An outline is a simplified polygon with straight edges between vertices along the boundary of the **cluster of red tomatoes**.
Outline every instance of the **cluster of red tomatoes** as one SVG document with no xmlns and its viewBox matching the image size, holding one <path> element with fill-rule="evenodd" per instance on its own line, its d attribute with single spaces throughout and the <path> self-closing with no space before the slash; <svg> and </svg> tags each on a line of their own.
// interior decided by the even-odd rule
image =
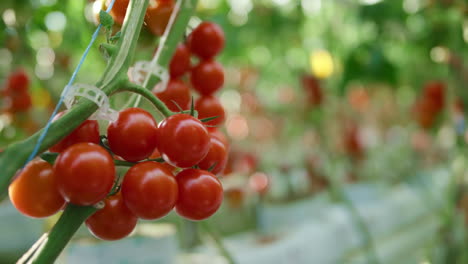
<svg viewBox="0 0 468 264">
<path fill-rule="evenodd" d="M 29 78 L 26 72 L 21 69 L 19 69 L 9 75 L 6 82 L 5 87 L 2 91 L 2 96 L 4 100 L 4 110 L 11 113 L 23 112 L 29 110 L 32 104 L 32 100 L 28 90 L 30 83 Z"/>
<path fill-rule="evenodd" d="M 100 238 L 110 240 L 119 239 L 126 236 L 134 229 L 138 218 L 147 219 L 159 219 L 175 208 L 179 215 L 192 220 L 200 220 L 211 216 L 220 207 L 223 197 L 222 185 L 213 172 L 217 170 L 222 170 L 227 158 L 226 144 L 218 140 L 218 135 L 210 133 L 201 121 L 187 114 L 174 114 L 158 124 L 147 111 L 139 108 L 129 108 L 120 112 L 118 119 L 110 124 L 107 130 L 107 144 L 98 145 L 100 139 L 97 121 L 88 120 L 49 150 L 60 153 L 52 166 L 44 160 L 34 160 L 24 168 L 10 186 L 9 191 L 11 201 L 20 212 L 31 217 L 46 217 L 54 214 L 63 208 L 67 202 L 78 205 L 93 205 L 105 199 L 105 206 L 89 218 L 86 223 L 91 232 Z M 134 163 L 120 182 L 116 175 L 114 157 Z M 164 164 L 148 158 L 156 158 L 161 154 Z M 116 186 L 120 186 L 121 191 L 117 192 Z M 109 195 L 113 190 L 118 193 Z"/>
<path fill-rule="evenodd" d="M 146 26 L 149 31 L 155 35 L 160 36 L 163 34 L 172 13 L 174 9 L 175 4 L 175 0 L 158 0 L 156 1 L 152 0 L 146 12 L 144 20 Z M 128 5 L 130 0 L 116 0 L 112 9 L 110 13 L 117 24 L 122 25 L 125 17 Z M 111 2 L 111 0 L 107 0 L 103 9 L 107 9 L 107 7 Z"/>
<path fill-rule="evenodd" d="M 106 136 L 100 136 L 98 122 L 94 120 L 87 120 L 66 137 L 48 150 L 59 154 L 53 165 L 43 160 L 34 160 L 21 170 L 9 189 L 10 198 L 15 207 L 24 214 L 33 217 L 44 217 L 52 215 L 60 210 L 68 203 L 85 206 L 94 205 L 104 200 L 105 206 L 86 220 L 87 227 L 97 237 L 107 240 L 120 239 L 130 234 L 136 225 L 138 218 L 152 220 L 163 217 L 173 209 L 182 217 L 192 220 L 200 220 L 210 217 L 218 210 L 223 199 L 223 187 L 215 175 L 223 172 L 227 162 L 228 143 L 223 134 L 214 127 L 222 123 L 224 118 L 224 110 L 213 93 L 220 89 L 224 80 L 222 68 L 212 59 L 220 52 L 224 45 L 224 36 L 222 30 L 214 23 L 203 23 L 192 32 L 186 45 L 180 45 L 170 64 L 171 80 L 166 91 L 157 95 L 175 112 L 190 107 L 190 90 L 186 95 L 178 92 L 177 85 L 189 88 L 180 79 L 190 68 L 190 52 L 201 59 L 198 65 L 191 69 L 191 82 L 195 90 L 201 94 L 195 105 L 200 117 L 219 117 L 204 123 L 197 118 L 181 111 L 166 118 L 158 124 L 150 113 L 140 108 L 130 108 L 120 111 L 117 120 L 109 124 Z M 123 177 L 116 177 L 115 163 L 120 164 L 119 160 L 132 165 Z M 63 114 L 59 113 L 57 119 Z"/>
<path fill-rule="evenodd" d="M 422 95 L 416 102 L 414 106 L 414 112 L 415 118 L 418 123 L 422 128 L 427 129 L 431 128 L 435 123 L 439 114 L 442 112 L 445 105 L 445 86 L 443 82 L 438 81 L 434 81 L 426 84 L 424 87 Z"/>
<path fill-rule="evenodd" d="M 202 119 L 216 116 L 218 118 L 208 121 L 206 124 L 213 127 L 221 125 L 225 119 L 225 112 L 223 106 L 214 94 L 224 85 L 224 73 L 222 65 L 214 60 L 215 56 L 224 48 L 224 34 L 221 28 L 217 24 L 209 22 L 204 22 L 197 26 L 188 37 L 186 43 L 179 44 L 171 61 L 169 69 L 170 75 L 170 80 L 166 89 L 162 92 L 154 92 L 157 97 L 166 104 L 171 111 L 189 110 L 191 100 L 190 85 L 184 81 L 185 74 L 189 73 L 191 87 L 201 95 L 195 102 L 195 108 L 198 113 L 198 117 Z M 199 59 L 195 66 L 191 67 L 191 56 L 192 54 Z"/>
</svg>

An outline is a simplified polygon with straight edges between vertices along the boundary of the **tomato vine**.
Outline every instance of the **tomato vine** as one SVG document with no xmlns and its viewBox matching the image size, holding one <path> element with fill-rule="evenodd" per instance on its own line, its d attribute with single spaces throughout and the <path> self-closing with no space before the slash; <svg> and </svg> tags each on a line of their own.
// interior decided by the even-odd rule
<svg viewBox="0 0 468 264">
<path fill-rule="evenodd" d="M 115 46 L 106 45 L 101 47 L 107 50 L 110 57 L 106 68 L 100 80 L 95 85 L 108 96 L 120 91 L 127 90 L 141 94 L 148 98 L 163 115 L 168 116 L 173 113 L 149 91 L 160 79 L 156 76 L 151 76 L 145 88 L 128 84 L 127 71 L 133 61 L 133 57 L 148 5 L 149 0 L 130 0 L 127 17 L 122 26 L 121 36 Z M 80 206 L 69 204 L 56 224 L 45 238 L 38 242 L 37 249 L 31 256 L 25 258 L 34 263 L 52 263 L 56 259 L 83 221 L 98 209 L 93 206 Z M 86 99 L 80 99 L 67 113 L 51 124 L 47 135 L 40 144 L 38 155 L 54 145 L 73 131 L 93 114 L 99 107 L 93 102 Z M 0 166 L 4 169 L 0 178 L 0 194 L 5 194 L 9 184 L 14 175 L 24 164 L 44 130 L 40 130 L 32 136 L 20 142 L 15 143 L 6 148 L 0 158 Z M 167 68 L 178 43 L 184 35 L 187 24 L 194 11 L 198 0 L 183 0 L 177 16 L 169 33 L 163 41 L 160 55 L 156 63 L 162 67 Z"/>
</svg>

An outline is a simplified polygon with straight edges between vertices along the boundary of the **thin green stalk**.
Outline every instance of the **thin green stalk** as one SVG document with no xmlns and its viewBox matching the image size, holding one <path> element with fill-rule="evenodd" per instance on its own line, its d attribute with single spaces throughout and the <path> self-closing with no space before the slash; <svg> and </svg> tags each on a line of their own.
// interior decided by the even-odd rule
<svg viewBox="0 0 468 264">
<path fill-rule="evenodd" d="M 220 238 L 218 234 L 209 223 L 205 221 L 200 221 L 202 222 L 198 222 L 199 226 L 203 229 L 204 232 L 212 238 L 217 248 L 223 257 L 227 260 L 229 264 L 234 264 L 236 263 L 234 259 L 230 253 L 226 248 L 223 243 L 222 239 Z"/>
<path fill-rule="evenodd" d="M 194 12 L 198 2 L 198 0 L 182 0 L 182 1 L 177 17 L 172 26 L 172 28 L 168 35 L 162 38 L 160 44 L 161 52 L 156 62 L 156 64 L 166 69 L 168 69 L 169 64 L 176 49 L 178 43 L 181 41 L 185 34 L 185 30 L 188 24 L 188 23 Z M 151 75 L 144 87 L 150 91 L 155 85 L 161 81 L 159 77 L 155 75 Z"/>
<path fill-rule="evenodd" d="M 173 115 L 174 113 L 168 109 L 166 105 L 160 100 L 150 91 L 139 85 L 132 83 L 128 81 L 125 85 L 118 90 L 119 92 L 122 91 L 127 91 L 139 94 L 149 100 L 161 113 L 164 117 L 167 117 Z"/>
<path fill-rule="evenodd" d="M 332 194 L 342 202 L 351 214 L 352 220 L 356 226 L 360 233 L 364 242 L 364 247 L 368 253 L 368 263 L 376 264 L 380 263 L 378 257 L 376 247 L 369 229 L 367 225 L 364 220 L 355 207 L 351 200 L 347 197 L 342 188 L 340 183 L 331 177 L 331 190 Z"/>
<path fill-rule="evenodd" d="M 45 243 L 44 247 L 37 252 L 32 261 L 33 264 L 47 264 L 54 263 L 55 260 L 60 254 L 74 234 L 82 224 L 84 220 L 94 213 L 97 209 L 91 206 L 86 207 L 69 204 L 58 221 L 54 226 L 49 234 Z"/>
<path fill-rule="evenodd" d="M 148 161 L 161 163 L 165 162 L 164 159 L 160 158 L 156 158 L 158 159 L 148 159 L 137 162 L 131 162 L 118 160 L 114 160 L 114 164 L 117 166 L 127 167 L 131 167 L 137 164 L 142 162 L 146 162 Z"/>
<path fill-rule="evenodd" d="M 136 163 L 125 161 L 118 160 L 114 160 L 114 164 L 117 166 L 127 167 L 131 167 L 135 165 Z"/>
</svg>

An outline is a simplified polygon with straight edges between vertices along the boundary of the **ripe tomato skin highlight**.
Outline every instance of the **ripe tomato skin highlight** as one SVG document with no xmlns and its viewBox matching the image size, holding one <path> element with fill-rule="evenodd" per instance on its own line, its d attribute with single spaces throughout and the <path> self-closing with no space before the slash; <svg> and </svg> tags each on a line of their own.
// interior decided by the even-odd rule
<svg viewBox="0 0 468 264">
<path fill-rule="evenodd" d="M 215 136 L 211 134 L 210 145 L 210 149 L 208 153 L 202 161 L 198 164 L 200 169 L 207 170 L 213 166 L 216 166 L 210 172 L 216 175 L 221 172 L 225 169 L 227 162 L 228 157 L 227 150 L 227 146 L 219 139 Z"/>
<path fill-rule="evenodd" d="M 158 138 L 165 139 L 158 141 L 157 148 L 165 161 L 176 167 L 185 168 L 194 166 L 204 158 L 208 152 L 210 145 L 210 138 L 207 130 L 203 124 L 197 119 L 187 114 L 175 114 L 163 120 L 158 127 Z"/>
<path fill-rule="evenodd" d="M 85 223 L 91 233 L 98 238 L 104 240 L 119 240 L 129 235 L 134 229 L 137 223 L 138 219 L 127 207 L 124 202 L 121 193 L 117 193 L 117 194 L 106 199 L 104 208 L 103 208 L 96 212 L 87 219 Z"/>
<path fill-rule="evenodd" d="M 202 61 L 191 70 L 190 80 L 194 89 L 202 95 L 212 95 L 222 87 L 224 83 L 224 74 L 222 65 L 215 61 L 212 60 Z"/>
<path fill-rule="evenodd" d="M 156 122 L 150 113 L 140 108 L 129 108 L 120 112 L 117 120 L 109 125 L 107 132 L 109 146 L 113 152 L 128 161 L 134 162 L 142 160 L 150 156 L 155 148 L 157 139 L 156 134 L 157 126 Z"/>
<path fill-rule="evenodd" d="M 54 171 L 57 176 L 57 185 L 59 191 L 66 201 L 77 205 L 81 205 L 85 206 L 94 204 L 104 199 L 111 189 L 113 185 L 115 177 L 115 168 L 112 157 L 105 149 L 98 145 L 91 143 L 78 143 L 64 150 L 57 158 L 54 165 Z"/>
<path fill-rule="evenodd" d="M 85 142 L 99 144 L 100 140 L 99 129 L 99 123 L 95 120 L 86 120 L 78 127 L 67 136 L 61 140 L 49 149 L 50 152 L 55 152 L 59 153 L 63 151 L 67 148 L 75 144 Z M 59 117 L 63 116 L 64 112 L 60 112 L 54 117 L 54 121 L 58 119 Z"/>
<path fill-rule="evenodd" d="M 29 78 L 26 72 L 22 69 L 19 69 L 9 75 L 7 82 L 7 87 L 6 85 L 7 92 L 19 92 L 19 93 L 23 92 L 27 92 L 30 82 Z"/>
<path fill-rule="evenodd" d="M 178 112 L 180 111 L 177 105 L 184 110 L 188 110 L 190 107 L 191 97 L 190 93 L 190 89 L 182 80 L 176 79 L 171 79 L 168 84 L 166 88 L 163 92 L 159 92 L 157 93 L 153 92 L 160 100 L 164 102 L 169 109 L 174 112 Z"/>
<path fill-rule="evenodd" d="M 148 7 L 144 20 L 147 26 L 151 33 L 158 36 L 162 36 L 164 32 L 169 20 L 175 5 L 172 1 L 168 1 L 162 2 L 162 1 L 157 3 L 157 5 L 153 7 L 151 6 Z"/>
<path fill-rule="evenodd" d="M 214 126 L 218 126 L 223 124 L 225 120 L 225 112 L 223 107 L 218 99 L 214 96 L 201 96 L 196 100 L 195 104 L 195 108 L 198 112 L 198 118 L 201 119 L 218 116 L 217 118 L 203 123 L 206 125 Z"/>
<path fill-rule="evenodd" d="M 195 28 L 188 39 L 189 43 L 190 50 L 197 56 L 202 59 L 208 59 L 212 58 L 218 54 L 224 48 L 225 38 L 224 33 L 221 27 L 214 23 L 210 22 L 203 22 Z"/>
<path fill-rule="evenodd" d="M 166 167 L 156 162 L 146 161 L 135 165 L 128 170 L 123 181 L 121 189 L 124 201 L 128 208 L 138 217 L 144 219 L 152 220 L 160 218 L 166 215 L 174 208 L 178 195 L 177 183 L 171 171 Z"/>
<path fill-rule="evenodd" d="M 183 217 L 192 220 L 202 220 L 207 218 L 214 214 L 219 208 L 223 199 L 223 188 L 219 180 L 211 173 L 203 170 L 195 169 L 186 169 L 177 174 L 176 178 L 179 190 L 179 197 L 176 206 L 176 212 Z"/>
<path fill-rule="evenodd" d="M 170 62 L 169 69 L 171 78 L 178 78 L 180 77 L 190 70 L 190 55 L 191 55 L 189 50 L 185 44 L 179 44 L 177 47 L 175 52 Z"/>
<path fill-rule="evenodd" d="M 65 205 L 65 201 L 60 194 L 56 185 L 56 175 L 53 170 L 51 165 L 47 162 L 42 160 L 34 160 L 29 163 L 20 171 L 18 177 L 9 185 L 9 197 L 16 209 L 26 216 L 38 218 L 47 217 L 55 214 Z"/>
</svg>

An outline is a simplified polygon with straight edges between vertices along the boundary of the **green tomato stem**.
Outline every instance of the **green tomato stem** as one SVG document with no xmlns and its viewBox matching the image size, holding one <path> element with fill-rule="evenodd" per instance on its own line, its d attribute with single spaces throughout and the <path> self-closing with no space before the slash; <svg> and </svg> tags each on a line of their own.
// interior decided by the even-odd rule
<svg viewBox="0 0 468 264">
<path fill-rule="evenodd" d="M 117 166 L 126 167 L 131 167 L 137 164 L 137 163 L 125 161 L 118 160 L 114 160 L 114 164 Z"/>
<path fill-rule="evenodd" d="M 363 248 L 367 253 L 368 263 L 375 264 L 379 264 L 380 262 L 378 256 L 376 247 L 370 231 L 365 221 L 356 208 L 353 203 L 347 196 L 343 189 L 341 184 L 338 180 L 333 177 L 330 177 L 331 186 L 330 191 L 339 201 L 341 201 L 350 214 L 352 221 L 358 231 L 359 229 L 361 237 L 364 243 Z"/>
<path fill-rule="evenodd" d="M 199 225 L 203 231 L 213 239 L 215 245 L 221 254 L 226 259 L 229 264 L 233 264 L 236 263 L 234 259 L 228 250 L 227 250 L 218 234 L 214 229 L 209 223 L 205 221 L 200 221 L 202 222 L 198 222 Z"/>
<path fill-rule="evenodd" d="M 48 264 L 53 263 L 60 254 L 74 234 L 85 220 L 94 213 L 97 209 L 91 206 L 80 206 L 69 204 L 58 221 L 54 226 L 48 236 L 43 247 L 37 251 L 32 261 L 33 264 Z"/>
<path fill-rule="evenodd" d="M 143 87 L 133 83 L 129 82 L 127 82 L 123 87 L 118 90 L 118 92 L 123 91 L 127 91 L 135 93 L 140 95 L 144 97 L 150 101 L 161 113 L 164 117 L 168 117 L 174 114 L 173 112 L 169 110 L 165 104 L 154 95 L 151 91 L 146 89 Z"/>
</svg>

